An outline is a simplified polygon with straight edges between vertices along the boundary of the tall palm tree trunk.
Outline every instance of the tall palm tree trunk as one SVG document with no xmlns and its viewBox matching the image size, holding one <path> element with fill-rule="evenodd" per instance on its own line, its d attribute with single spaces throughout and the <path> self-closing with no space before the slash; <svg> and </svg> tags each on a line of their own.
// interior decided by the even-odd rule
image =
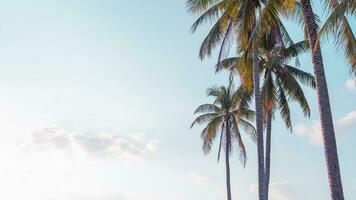
<svg viewBox="0 0 356 200">
<path fill-rule="evenodd" d="M 230 139 L 230 130 L 229 125 L 227 120 L 226 125 L 226 139 L 227 137 L 225 152 L 226 159 L 225 157 L 226 171 L 226 178 L 227 196 L 227 200 L 231 200 L 232 199 L 231 194 L 231 190 L 230 173 L 230 166 L 229 159 L 230 147 L 231 141 L 229 141 Z"/>
<path fill-rule="evenodd" d="M 265 160 L 265 164 L 266 182 L 266 194 L 268 198 L 269 189 L 270 175 L 270 167 L 271 149 L 271 137 L 272 119 L 272 115 L 269 113 L 267 117 L 266 137 L 266 145 Z"/>
<path fill-rule="evenodd" d="M 259 195 L 259 200 L 267 200 L 266 192 L 266 188 L 264 160 L 264 155 L 263 134 L 263 124 L 262 117 L 263 119 L 261 100 L 260 92 L 259 73 L 259 61 L 257 49 L 258 47 L 258 42 L 254 40 L 253 47 L 253 74 L 254 88 L 255 104 L 256 118 L 257 140 L 258 171 L 258 175 Z"/>
<path fill-rule="evenodd" d="M 322 55 L 320 45 L 315 46 L 317 37 L 317 27 L 315 21 L 315 17 L 311 5 L 310 0 L 301 0 L 302 8 L 304 19 L 307 29 L 310 44 L 313 50 L 312 53 L 312 59 L 314 70 L 314 75 L 316 79 L 316 83 L 317 95 L 323 139 L 324 145 L 324 150 L 327 167 L 328 177 L 329 181 L 329 185 L 331 192 L 331 196 L 332 200 L 343 200 L 344 198 L 338 158 L 337 147 L 330 104 L 326 79 L 324 69 Z"/>
</svg>

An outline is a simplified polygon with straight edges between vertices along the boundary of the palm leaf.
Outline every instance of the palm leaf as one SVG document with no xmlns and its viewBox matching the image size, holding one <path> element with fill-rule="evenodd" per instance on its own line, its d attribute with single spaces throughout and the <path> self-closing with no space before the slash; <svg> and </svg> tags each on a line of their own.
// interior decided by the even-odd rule
<svg viewBox="0 0 356 200">
<path fill-rule="evenodd" d="M 249 122 L 243 119 L 240 119 L 239 122 L 239 124 L 245 131 L 250 137 L 252 140 L 252 141 L 256 143 L 257 139 L 257 132 L 254 126 Z"/>
<path fill-rule="evenodd" d="M 288 60 L 294 57 L 296 57 L 302 53 L 306 53 L 309 48 L 309 46 L 308 41 L 301 41 L 294 44 L 291 44 L 289 47 L 284 50 L 284 58 Z"/>
<path fill-rule="evenodd" d="M 354 72 L 356 75 L 356 40 L 350 25 L 345 15 L 350 9 L 351 1 L 345 0 L 340 3 L 333 1 L 332 5 L 333 9 L 331 14 L 330 14 L 325 22 L 319 31 L 317 41 L 314 47 L 314 50 L 318 46 L 320 41 L 323 37 L 327 38 L 331 35 L 335 36 L 335 45 L 343 51 L 348 62 L 351 67 L 351 72 Z"/>
<path fill-rule="evenodd" d="M 221 150 L 222 145 L 223 141 L 222 142 L 224 131 L 224 129 L 225 127 L 223 122 L 221 129 L 220 138 L 219 143 L 218 154 L 217 161 L 219 161 L 220 160 Z"/>
<path fill-rule="evenodd" d="M 208 34 L 203 41 L 200 48 L 199 55 L 200 58 L 203 59 L 207 56 L 211 56 L 213 49 L 214 49 L 219 45 L 220 45 L 222 41 L 227 33 L 228 26 L 230 22 L 230 18 L 228 14 L 225 12 L 217 21 L 211 29 Z"/>
<path fill-rule="evenodd" d="M 199 125 L 209 122 L 215 118 L 218 117 L 218 113 L 207 113 L 202 115 L 201 115 L 196 118 L 191 125 L 190 128 L 194 127 L 195 124 L 199 124 Z"/>
<path fill-rule="evenodd" d="M 307 101 L 303 91 L 301 87 L 294 77 L 290 74 L 289 74 L 287 70 L 282 67 L 281 66 L 277 72 L 278 76 L 279 81 L 280 79 L 280 84 L 284 91 L 288 94 L 288 98 L 293 99 L 291 100 L 297 101 L 303 110 L 304 115 L 306 116 L 310 116 L 310 109 Z"/>
<path fill-rule="evenodd" d="M 247 156 L 245 146 L 242 140 L 241 135 L 237 122 L 236 118 L 233 115 L 232 117 L 231 124 L 232 132 L 233 130 L 232 134 L 236 140 L 238 145 L 237 148 L 239 154 L 239 158 L 244 167 L 245 167 L 247 160 Z"/>
<path fill-rule="evenodd" d="M 215 4 L 221 0 L 187 0 L 186 2 L 187 8 L 188 6 L 188 11 L 195 14 L 200 14 L 206 11 L 207 9 Z"/>
<path fill-rule="evenodd" d="M 201 134 L 201 137 L 203 141 L 202 149 L 204 153 L 204 154 L 208 154 L 211 150 L 211 146 L 216 136 L 219 129 L 219 127 L 222 122 L 223 117 L 222 116 L 218 116 L 210 121 L 207 125 L 206 127 Z"/>
<path fill-rule="evenodd" d="M 314 76 L 310 73 L 305 72 L 297 68 L 293 67 L 289 65 L 285 65 L 285 67 L 288 71 L 291 74 L 302 83 L 307 86 L 314 88 L 316 88 L 316 84 Z"/>
<path fill-rule="evenodd" d="M 208 112 L 210 112 L 218 113 L 222 110 L 219 107 L 213 104 L 202 104 L 204 105 L 200 105 L 194 112 L 194 114 Z"/>
<path fill-rule="evenodd" d="M 224 6 L 224 3 L 222 2 L 220 2 L 206 10 L 192 25 L 190 30 L 194 33 L 200 25 L 201 25 L 206 22 L 213 22 L 219 18 L 222 14 L 224 10 L 223 11 Z"/>
<path fill-rule="evenodd" d="M 290 113 L 290 109 L 288 103 L 288 102 L 284 93 L 282 87 L 278 87 L 278 101 L 277 101 L 279 106 L 280 114 L 282 118 L 285 123 L 286 127 L 292 130 L 292 126 Z M 278 81 L 277 83 L 279 83 Z M 279 85 L 281 85 L 280 83 Z"/>
</svg>

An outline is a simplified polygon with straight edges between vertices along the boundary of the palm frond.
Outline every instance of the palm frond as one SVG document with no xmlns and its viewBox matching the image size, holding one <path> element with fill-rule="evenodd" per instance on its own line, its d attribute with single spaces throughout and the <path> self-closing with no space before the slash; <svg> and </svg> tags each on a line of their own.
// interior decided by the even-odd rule
<svg viewBox="0 0 356 200">
<path fill-rule="evenodd" d="M 231 46 L 231 44 L 233 40 L 233 28 L 234 24 L 233 21 L 230 21 L 226 30 L 225 36 L 224 37 L 221 43 L 219 52 L 218 57 L 217 63 L 221 63 L 220 62 L 222 59 L 227 57 L 229 53 Z M 218 68 L 216 68 L 216 73 L 218 70 Z"/>
<path fill-rule="evenodd" d="M 287 99 L 283 91 L 282 87 L 278 87 L 278 101 L 277 101 L 279 106 L 280 114 L 282 118 L 285 123 L 286 127 L 292 130 L 292 125 L 291 121 L 290 110 Z"/>
<path fill-rule="evenodd" d="M 211 146 L 216 136 L 223 119 L 223 117 L 221 116 L 215 118 L 208 123 L 206 127 L 201 134 L 201 137 L 203 141 L 202 149 L 204 153 L 204 154 L 208 154 L 211 150 Z"/>
<path fill-rule="evenodd" d="M 209 8 L 203 13 L 201 15 L 192 25 L 190 30 L 194 33 L 197 29 L 200 26 L 204 23 L 209 22 L 215 22 L 221 16 L 224 11 L 224 2 L 220 2 L 216 4 Z"/>
<path fill-rule="evenodd" d="M 343 17 L 340 28 L 340 33 L 338 34 L 340 38 L 337 38 L 337 45 L 341 47 L 342 48 L 346 58 L 351 68 L 351 72 L 355 74 L 356 76 L 356 40 L 350 25 L 346 17 Z"/>
<path fill-rule="evenodd" d="M 217 63 L 215 67 L 217 72 L 223 69 L 228 70 L 234 70 L 234 66 L 235 67 L 237 63 L 238 57 L 229 57 L 231 58 L 226 58 L 222 60 L 221 60 Z"/>
<path fill-rule="evenodd" d="M 299 56 L 301 53 L 305 53 L 309 49 L 309 45 L 308 41 L 301 41 L 294 44 L 291 44 L 289 47 L 284 50 L 284 55 L 282 56 L 288 60 L 295 57 Z"/>
<path fill-rule="evenodd" d="M 276 7 L 275 1 L 268 1 L 268 3 L 265 7 L 260 14 L 260 16 L 253 29 L 250 36 L 249 37 L 248 42 L 246 46 L 249 48 L 253 47 L 252 46 L 253 41 L 255 41 L 257 37 L 258 38 L 260 34 L 266 32 L 265 30 L 267 30 L 272 26 L 274 26 L 278 24 L 279 22 L 278 17 L 278 13 Z"/>
<path fill-rule="evenodd" d="M 218 155 L 217 160 L 219 163 L 221 153 L 221 149 L 223 142 L 222 138 L 223 139 L 224 130 L 225 126 L 223 122 L 221 129 L 220 138 L 219 142 Z"/>
<path fill-rule="evenodd" d="M 280 12 L 285 18 L 293 21 L 294 22 L 298 23 L 300 25 L 304 26 L 304 21 L 303 17 L 302 6 L 300 2 L 295 1 L 295 3 L 292 10 L 288 8 L 283 12 L 283 11 Z"/>
<path fill-rule="evenodd" d="M 186 2 L 187 8 L 188 6 L 188 11 L 194 14 L 200 14 L 206 11 L 207 9 L 215 4 L 221 0 L 187 0 Z"/>
<path fill-rule="evenodd" d="M 219 45 L 220 45 L 224 38 L 227 33 L 228 26 L 231 20 L 228 14 L 225 12 L 217 21 L 211 29 L 208 34 L 203 41 L 200 48 L 199 55 L 200 58 L 203 59 L 207 57 L 211 56 L 213 50 Z"/>
<path fill-rule="evenodd" d="M 197 117 L 193 122 L 190 127 L 190 128 L 195 127 L 193 126 L 197 124 L 200 125 L 211 121 L 220 115 L 217 113 L 205 113 L 207 114 L 203 114 Z"/>
<path fill-rule="evenodd" d="M 252 96 L 253 96 L 252 92 L 247 92 L 241 84 L 240 86 L 234 93 L 232 97 L 232 107 L 235 109 L 240 110 L 244 109 L 248 109 L 252 100 Z"/>
<path fill-rule="evenodd" d="M 210 86 L 207 90 L 207 96 L 218 97 L 222 96 L 223 94 L 223 90 L 222 92 L 221 87 L 215 86 L 211 87 Z"/>
<path fill-rule="evenodd" d="M 307 101 L 303 91 L 301 87 L 294 77 L 290 74 L 288 72 L 285 68 L 282 67 L 281 66 L 277 72 L 281 87 L 283 88 L 284 92 L 286 92 L 289 98 L 297 102 L 301 107 L 305 116 L 310 116 L 310 109 Z"/>
<path fill-rule="evenodd" d="M 213 104 L 202 104 L 204 105 L 200 105 L 194 112 L 194 114 L 200 113 L 204 113 L 209 112 L 217 113 L 221 112 L 221 109 L 217 106 Z"/>
<path fill-rule="evenodd" d="M 252 0 L 248 0 L 246 1 L 242 1 L 242 3 L 240 7 L 237 15 L 237 19 L 239 19 L 235 27 L 235 32 L 237 33 L 237 37 L 239 42 L 239 46 L 246 48 L 250 37 L 250 35 L 256 22 L 256 7 L 253 1 Z"/>
<path fill-rule="evenodd" d="M 315 77 L 310 73 L 308 73 L 297 68 L 293 67 L 289 65 L 285 65 L 286 70 L 302 83 L 307 86 L 311 87 L 315 89 L 316 87 Z"/>
<path fill-rule="evenodd" d="M 247 156 L 245 146 L 242 140 L 241 135 L 237 121 L 237 119 L 233 116 L 231 116 L 232 118 L 231 122 L 232 134 L 236 140 L 238 145 L 237 148 L 239 154 L 239 158 L 244 167 L 246 166 L 247 158 Z"/>
<path fill-rule="evenodd" d="M 319 45 L 321 38 L 327 38 L 331 35 L 335 37 L 335 45 L 343 51 L 351 68 L 351 72 L 356 73 L 356 40 L 351 27 L 345 15 L 349 11 L 352 4 L 349 0 L 345 0 L 340 3 L 332 1 L 332 13 L 330 14 L 318 33 L 318 37 L 314 49 Z"/>
<path fill-rule="evenodd" d="M 239 122 L 239 124 L 245 131 L 250 137 L 255 144 L 257 140 L 257 132 L 254 126 L 249 122 L 243 119 L 240 119 Z"/>
<path fill-rule="evenodd" d="M 272 75 L 272 69 L 268 68 L 269 69 L 266 69 L 264 80 L 262 84 L 261 94 L 262 96 L 262 103 L 264 111 L 263 113 L 272 113 L 275 107 L 276 99 L 276 89 Z"/>
</svg>

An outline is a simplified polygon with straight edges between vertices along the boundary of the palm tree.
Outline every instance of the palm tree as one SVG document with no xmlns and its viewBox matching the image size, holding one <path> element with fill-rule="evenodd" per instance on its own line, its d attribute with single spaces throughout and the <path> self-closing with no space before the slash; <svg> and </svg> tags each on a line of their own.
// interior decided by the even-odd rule
<svg viewBox="0 0 356 200">
<path fill-rule="evenodd" d="M 212 54 L 212 50 L 220 45 L 219 51 L 218 62 L 219 64 L 223 57 L 228 55 L 231 43 L 235 40 L 237 41 L 239 48 L 247 46 L 252 30 L 256 23 L 256 14 L 257 10 L 260 6 L 260 0 L 245 0 L 241 1 L 235 0 L 187 0 L 187 4 L 190 11 L 195 14 L 199 14 L 200 16 L 191 27 L 192 33 L 203 23 L 209 21 L 215 21 L 215 23 L 204 40 L 201 46 L 199 55 L 201 59 Z M 256 76 L 256 72 L 258 64 L 257 54 L 254 53 L 254 59 L 252 60 L 254 68 L 254 85 L 259 86 L 254 88 L 256 113 L 257 143 L 258 165 L 258 172 L 259 194 L 261 200 L 268 199 L 264 195 L 266 191 L 264 167 L 263 127 L 263 120 L 262 108 L 260 99 L 259 80 Z M 253 47 L 256 47 L 258 41 L 255 41 Z M 256 48 L 252 51 L 255 52 Z"/>
<path fill-rule="evenodd" d="M 325 156 L 327 168 L 329 182 L 329 186 L 331 191 L 331 198 L 334 200 L 343 200 L 344 198 L 338 155 L 337 151 L 337 147 L 334 128 L 329 96 L 322 55 L 320 45 L 317 41 L 318 41 L 318 37 L 317 26 L 310 0 L 301 0 L 302 10 L 307 31 L 309 42 L 312 48 L 311 52 L 314 74 L 316 81 L 316 87 L 320 118 L 324 147 Z"/>
<path fill-rule="evenodd" d="M 328 171 L 329 185 L 331 192 L 331 196 L 333 200 L 338 199 L 344 200 L 344 198 L 339 163 L 335 136 L 329 98 L 322 57 L 320 49 L 320 38 L 323 36 L 330 35 L 334 36 L 336 46 L 343 50 L 351 69 L 350 71 L 356 75 L 356 40 L 350 25 L 347 19 L 347 15 L 355 15 L 356 11 L 356 0 L 344 0 L 340 1 L 332 0 L 325 0 L 326 7 L 331 13 L 324 24 L 321 28 L 319 34 L 316 36 L 317 27 L 315 27 L 313 17 L 309 13 L 312 9 L 309 1 L 304 1 L 303 6 L 303 10 L 305 21 L 309 23 L 308 31 L 309 33 L 309 39 L 313 47 L 312 55 L 317 84 L 317 89 L 320 117 L 324 142 L 325 156 Z"/>
<path fill-rule="evenodd" d="M 273 27 L 269 33 L 264 34 L 264 37 L 261 37 L 258 50 L 260 69 L 259 73 L 262 74 L 263 79 L 261 91 L 263 110 L 266 127 L 266 140 L 265 167 L 267 191 L 266 197 L 268 194 L 268 189 L 270 177 L 270 166 L 271 144 L 272 119 L 275 112 L 278 108 L 280 110 L 280 114 L 287 128 L 292 129 L 289 100 L 298 102 L 305 115 L 310 117 L 310 109 L 299 82 L 311 87 L 315 88 L 315 81 L 312 75 L 288 64 L 290 60 L 308 49 L 305 41 L 291 44 L 287 47 L 277 41 L 278 39 L 278 35 L 273 33 Z M 233 73 L 237 74 L 241 77 L 243 74 L 241 65 L 244 62 L 238 62 L 244 58 L 238 57 L 233 57 L 222 60 L 218 70 L 225 69 L 229 70 Z"/>
<path fill-rule="evenodd" d="M 350 67 L 350 71 L 356 75 L 356 40 L 347 17 L 349 15 L 355 15 L 356 11 L 356 0 L 341 0 L 343 1 L 328 0 L 326 2 L 327 6 L 326 6 L 331 13 L 330 14 L 323 25 L 320 29 L 317 41 L 318 44 L 321 37 L 331 35 L 335 39 L 335 43 L 337 47 L 343 51 Z"/>
<path fill-rule="evenodd" d="M 285 48 L 279 45 L 275 34 L 264 34 L 265 37 L 261 38 L 259 48 L 260 61 L 263 72 L 263 80 L 261 92 L 262 96 L 262 102 L 266 126 L 266 141 L 265 164 L 265 168 L 267 187 L 269 187 L 270 177 L 271 143 L 272 123 L 272 119 L 276 110 L 279 109 L 281 117 L 287 127 L 292 131 L 292 123 L 290 113 L 290 108 L 288 100 L 294 101 L 298 103 L 302 109 L 305 116 L 310 116 L 310 109 L 302 88 L 299 83 L 300 82 L 315 89 L 315 81 L 312 75 L 290 65 L 288 63 L 292 58 L 297 56 L 300 53 L 306 51 L 306 42 L 302 41 Z"/>
<path fill-rule="evenodd" d="M 250 96 L 241 89 L 234 93 L 231 82 L 228 87 L 213 87 L 208 89 L 208 96 L 214 97 L 214 102 L 211 104 L 204 104 L 199 106 L 194 113 L 203 113 L 194 120 L 191 126 L 191 128 L 196 124 L 206 124 L 206 125 L 201 134 L 203 142 L 202 150 L 206 154 L 210 153 L 212 145 L 216 137 L 220 134 L 219 138 L 218 161 L 219 161 L 222 147 L 225 151 L 226 177 L 227 196 L 227 200 L 231 200 L 230 165 L 230 158 L 236 143 L 236 147 L 239 153 L 240 160 L 245 167 L 247 158 L 246 153 L 245 146 L 242 140 L 240 129 L 240 126 L 244 128 L 245 132 L 249 134 L 254 141 L 256 137 L 256 131 L 252 124 L 248 121 L 254 117 L 254 112 L 248 108 Z"/>
<path fill-rule="evenodd" d="M 259 200 L 268 200 L 270 169 L 270 136 L 267 135 L 266 140 L 266 152 L 264 152 L 263 125 L 263 117 L 270 115 L 270 113 L 263 113 L 268 110 L 263 110 L 261 93 L 260 88 L 260 78 L 259 73 L 261 69 L 261 61 L 259 55 L 259 50 L 261 37 L 263 38 L 266 32 L 272 28 L 270 35 L 276 36 L 282 49 L 284 48 L 285 42 L 293 44 L 292 41 L 278 16 L 279 14 L 286 15 L 286 12 L 294 10 L 286 6 L 291 0 L 282 1 L 276 0 L 266 0 L 268 1 L 263 1 L 264 7 L 262 8 L 257 5 L 255 10 L 259 12 L 259 17 L 258 22 L 256 16 L 253 26 L 249 27 L 249 31 L 248 44 L 241 43 L 245 48 L 244 50 L 245 58 L 248 57 L 246 53 L 252 50 L 253 82 L 253 88 L 255 99 L 256 120 L 257 138 L 258 165 L 259 167 Z M 299 13 L 296 12 L 290 12 L 289 14 L 293 16 Z M 271 129 L 271 126 L 266 127 Z"/>
<path fill-rule="evenodd" d="M 320 36 L 332 33 L 336 36 L 336 44 L 344 49 L 345 54 L 351 67 L 351 72 L 356 73 L 355 69 L 356 57 L 356 41 L 350 26 L 344 14 L 349 14 L 354 15 L 356 11 L 356 0 L 342 0 L 341 2 L 334 0 L 325 0 L 326 6 L 330 9 L 332 13 L 318 35 L 317 31 L 318 27 L 316 21 L 317 16 L 313 12 L 311 5 L 310 0 L 302 0 L 298 3 L 287 0 L 283 7 L 287 8 L 285 13 L 278 8 L 278 12 L 287 16 L 289 15 L 298 16 L 300 9 L 303 18 L 302 22 L 305 28 L 305 32 L 312 50 L 312 59 L 316 84 L 317 93 L 320 117 L 324 144 L 325 156 L 327 166 L 330 190 L 332 199 L 344 200 L 337 150 L 333 121 L 330 107 L 330 103 L 322 56 L 319 42 Z M 295 7 L 299 7 L 296 10 Z"/>
</svg>

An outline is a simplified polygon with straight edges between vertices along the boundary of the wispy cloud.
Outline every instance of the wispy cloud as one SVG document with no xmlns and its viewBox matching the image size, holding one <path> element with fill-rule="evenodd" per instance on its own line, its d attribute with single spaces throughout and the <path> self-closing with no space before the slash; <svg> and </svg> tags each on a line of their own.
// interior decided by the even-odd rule
<svg viewBox="0 0 356 200">
<path fill-rule="evenodd" d="M 144 151 L 149 154 L 152 154 L 156 152 L 158 148 L 159 140 L 155 139 L 148 141 L 145 145 Z"/>
<path fill-rule="evenodd" d="M 35 124 L 36 126 L 20 129 L 12 129 L 6 128 L 5 134 L 0 135 L 0 160 L 4 161 L 0 168 L 1 179 L 0 180 L 0 186 L 3 190 L 0 197 L 7 200 L 28 199 L 49 200 L 47 199 L 59 200 L 63 199 L 72 200 L 134 200 L 142 198 L 128 198 L 124 190 L 117 193 L 117 188 L 113 187 L 112 182 L 103 181 L 103 173 L 106 172 L 111 165 L 108 163 L 119 163 L 125 166 L 134 166 L 136 162 L 146 161 L 143 158 L 152 156 L 157 148 L 158 141 L 154 139 L 146 139 L 142 142 L 138 143 L 130 139 L 127 134 L 122 134 L 114 131 L 108 132 L 91 133 L 70 131 L 57 125 L 42 124 L 44 125 Z"/>
<path fill-rule="evenodd" d="M 127 135 L 133 140 L 137 142 L 144 142 L 146 140 L 145 135 L 145 133 L 143 132 L 139 132 L 135 133 L 131 133 Z"/>
<path fill-rule="evenodd" d="M 356 92 L 356 79 L 350 79 L 346 81 L 345 84 L 346 88 L 350 90 L 355 90 Z"/>
<path fill-rule="evenodd" d="M 27 143 L 26 149 L 43 151 L 52 150 L 67 151 L 76 154 L 85 154 L 88 158 L 106 159 L 133 160 L 149 154 L 153 154 L 157 149 L 158 140 L 155 139 L 147 141 L 142 139 L 138 145 L 116 132 L 102 132 L 89 134 L 80 132 L 72 132 L 55 125 L 54 125 L 37 128 L 30 132 L 30 141 L 25 142 Z"/>
<path fill-rule="evenodd" d="M 274 182 L 270 183 L 269 192 L 269 199 L 274 200 L 295 200 L 296 198 L 293 190 L 293 186 L 289 183 L 285 181 L 281 181 L 283 182 Z M 258 191 L 258 184 L 255 182 L 250 185 L 249 192 L 253 193 L 257 193 Z"/>
<path fill-rule="evenodd" d="M 321 146 L 323 143 L 322 134 L 320 125 L 320 121 L 314 120 L 313 122 L 309 123 L 301 123 L 296 126 L 294 130 L 297 135 L 301 137 L 306 138 L 312 145 Z M 334 122 L 336 134 L 337 137 L 352 132 L 350 131 L 356 128 L 356 111 L 352 111 L 340 119 L 339 119 Z"/>
<path fill-rule="evenodd" d="M 188 176 L 189 180 L 194 183 L 199 184 L 204 184 L 208 182 L 208 178 L 200 172 L 196 171 L 191 172 Z"/>
</svg>

